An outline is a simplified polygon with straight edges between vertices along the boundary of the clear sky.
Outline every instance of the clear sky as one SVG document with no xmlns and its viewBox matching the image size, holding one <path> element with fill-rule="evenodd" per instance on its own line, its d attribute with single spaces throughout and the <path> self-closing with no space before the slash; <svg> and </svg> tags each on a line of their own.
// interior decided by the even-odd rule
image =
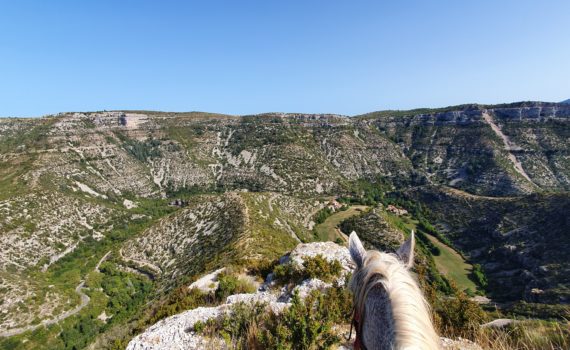
<svg viewBox="0 0 570 350">
<path fill-rule="evenodd" d="M 52 1 L 0 0 L 0 116 L 33 116 L 66 111 L 84 111 L 120 109 L 145 109 L 175 111 L 204 111 L 234 114 L 245 114 L 275 111 L 356 114 L 377 110 L 445 106 L 463 103 L 495 103 L 525 100 L 559 101 L 570 97 L 570 1 L 484 0 L 415 1 L 411 0 L 375 1 L 294 0 L 226 1 L 112 0 Z"/>
</svg>

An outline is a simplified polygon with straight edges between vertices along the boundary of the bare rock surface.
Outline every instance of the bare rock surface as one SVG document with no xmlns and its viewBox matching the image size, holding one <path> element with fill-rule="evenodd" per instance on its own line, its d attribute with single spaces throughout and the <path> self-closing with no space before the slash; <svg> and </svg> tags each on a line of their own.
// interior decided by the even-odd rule
<svg viewBox="0 0 570 350">
<path fill-rule="evenodd" d="M 440 338 L 440 343 L 443 350 L 484 350 L 479 345 L 469 340 L 461 338 L 455 339 L 455 340 L 443 337 Z"/>
<path fill-rule="evenodd" d="M 218 279 L 219 274 L 223 272 L 226 268 L 221 268 L 214 271 L 200 278 L 194 282 L 189 286 L 189 289 L 197 288 L 203 292 L 209 292 L 215 290 L 219 284 Z"/>
<path fill-rule="evenodd" d="M 502 328 L 512 324 L 515 323 L 519 322 L 519 321 L 512 319 L 505 319 L 501 318 L 503 319 L 496 319 L 487 323 L 484 324 L 480 327 L 489 328 Z"/>
</svg>

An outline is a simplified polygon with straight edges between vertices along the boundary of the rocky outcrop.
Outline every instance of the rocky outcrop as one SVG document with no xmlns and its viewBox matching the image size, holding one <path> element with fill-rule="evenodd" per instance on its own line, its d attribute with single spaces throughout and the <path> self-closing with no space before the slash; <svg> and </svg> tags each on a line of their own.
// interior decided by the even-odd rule
<svg viewBox="0 0 570 350">
<path fill-rule="evenodd" d="M 263 303 L 274 312 L 278 313 L 290 305 L 291 294 L 297 291 L 302 298 L 312 290 L 330 287 L 332 283 L 326 283 L 317 279 L 309 279 L 304 281 L 291 290 L 286 288 L 279 288 L 269 276 L 267 281 L 259 289 L 256 293 L 248 294 L 239 294 L 229 296 L 224 304 L 214 307 L 200 307 L 165 319 L 150 327 L 143 333 L 135 337 L 127 346 L 127 350 L 156 350 L 179 349 L 202 349 L 213 344 L 217 348 L 226 348 L 222 339 L 214 339 L 206 338 L 193 330 L 196 322 L 204 322 L 211 318 L 216 318 L 230 311 L 232 306 L 239 302 L 248 304 Z M 347 248 L 343 247 L 331 242 L 321 243 L 300 244 L 289 254 L 281 259 L 281 264 L 290 262 L 301 265 L 304 258 L 321 255 L 330 261 L 337 260 L 342 264 L 342 273 L 337 282 L 343 284 L 345 275 L 354 268 Z"/>
<path fill-rule="evenodd" d="M 145 350 L 200 349 L 212 347 L 218 349 L 228 349 L 228 345 L 220 338 L 205 337 L 193 328 L 197 322 L 203 323 L 210 319 L 222 316 L 230 312 L 232 306 L 238 303 L 254 304 L 259 303 L 265 304 L 272 312 L 277 313 L 290 306 L 291 297 L 293 292 L 297 291 L 302 298 L 312 290 L 318 289 L 322 290 L 332 285 L 317 279 L 304 280 L 291 291 L 285 288 L 277 288 L 269 275 L 267 280 L 256 293 L 248 294 L 240 294 L 229 296 L 224 304 L 214 307 L 199 307 L 167 318 L 155 324 L 129 342 L 126 350 Z M 343 247 L 331 242 L 321 243 L 300 244 L 289 254 L 282 257 L 280 264 L 291 263 L 301 266 L 305 258 L 320 255 L 331 261 L 335 260 L 339 261 L 342 267 L 342 272 L 336 283 L 344 284 L 346 274 L 353 270 L 354 266 L 347 248 Z M 468 340 L 459 338 L 455 340 L 441 337 L 441 343 L 442 349 L 451 350 L 482 350 L 478 345 Z M 338 345 L 338 349 L 350 350 L 354 341 L 354 331 L 351 341 Z M 349 330 L 344 327 L 337 327 L 344 337 L 348 336 Z"/>
</svg>

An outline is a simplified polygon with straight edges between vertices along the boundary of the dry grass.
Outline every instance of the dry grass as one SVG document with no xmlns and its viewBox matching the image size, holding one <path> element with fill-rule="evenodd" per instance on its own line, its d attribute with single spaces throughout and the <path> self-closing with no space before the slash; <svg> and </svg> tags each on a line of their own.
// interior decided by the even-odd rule
<svg viewBox="0 0 570 350">
<path fill-rule="evenodd" d="M 560 322 L 538 321 L 522 321 L 513 325 L 502 328 L 481 328 L 476 332 L 472 332 L 464 337 L 473 341 L 479 345 L 485 350 L 563 350 L 570 349 L 570 323 L 566 322 Z M 457 338 L 457 334 L 453 334 L 450 338 Z M 440 334 L 447 336 L 445 330 Z"/>
</svg>

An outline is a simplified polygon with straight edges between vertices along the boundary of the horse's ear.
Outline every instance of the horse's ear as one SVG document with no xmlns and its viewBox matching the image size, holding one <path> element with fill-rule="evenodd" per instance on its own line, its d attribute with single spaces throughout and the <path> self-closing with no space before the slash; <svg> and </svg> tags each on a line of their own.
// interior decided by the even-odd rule
<svg viewBox="0 0 570 350">
<path fill-rule="evenodd" d="M 412 231 L 409 239 L 405 241 L 397 251 L 397 254 L 406 267 L 407 268 L 412 268 L 414 261 L 414 256 L 415 238 L 414 231 Z"/>
<path fill-rule="evenodd" d="M 357 234 L 353 231 L 350 235 L 349 240 L 349 251 L 353 260 L 356 264 L 358 268 L 362 267 L 366 255 L 366 251 L 363 246 Z"/>
</svg>

